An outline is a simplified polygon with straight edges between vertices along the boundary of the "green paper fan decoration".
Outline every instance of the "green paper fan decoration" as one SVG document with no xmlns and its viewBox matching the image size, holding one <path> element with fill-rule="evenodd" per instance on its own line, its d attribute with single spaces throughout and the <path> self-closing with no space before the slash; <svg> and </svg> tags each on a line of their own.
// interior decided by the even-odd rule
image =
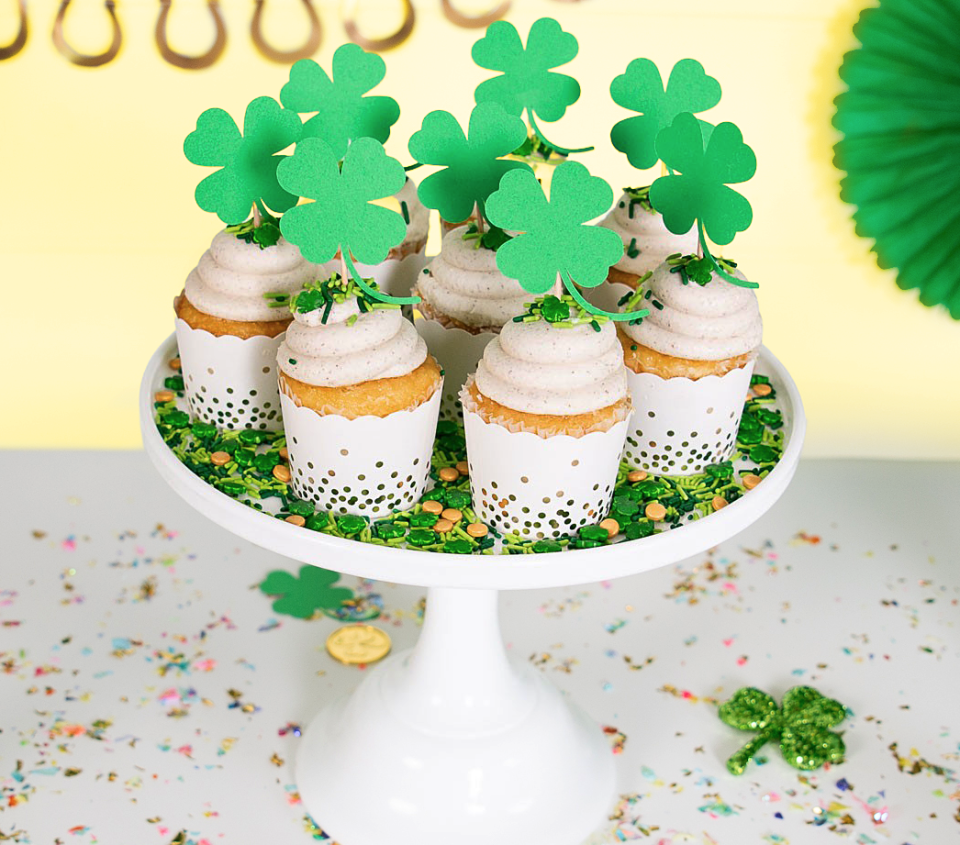
<svg viewBox="0 0 960 845">
<path fill-rule="evenodd" d="M 497 102 L 483 102 L 472 110 L 466 135 L 453 115 L 445 111 L 433 111 L 424 118 L 421 129 L 410 138 L 409 151 L 416 161 L 423 164 L 442 165 L 443 169 L 427 177 L 419 186 L 418 195 L 424 205 L 438 210 L 443 219 L 453 221 L 465 220 L 472 214 L 476 205 L 482 218 L 486 218 L 485 206 L 488 198 L 497 189 L 504 174 L 515 169 L 531 170 L 527 163 L 501 158 L 511 153 L 526 140 L 526 127 L 519 117 L 507 113 Z"/>
<path fill-rule="evenodd" d="M 278 181 L 277 167 L 287 157 L 276 154 L 301 139 L 302 126 L 299 116 L 294 112 L 283 109 L 274 99 L 265 96 L 254 99 L 246 108 L 242 135 L 231 115 L 219 108 L 208 109 L 198 117 L 196 129 L 186 137 L 183 148 L 186 158 L 195 165 L 219 168 L 199 183 L 194 197 L 200 209 L 216 213 L 228 226 L 244 223 L 256 203 L 265 215 L 264 206 L 277 213 L 281 213 L 296 205 L 299 196 L 284 189 Z"/>
<path fill-rule="evenodd" d="M 368 92 L 385 79 L 386 64 L 378 54 L 365 52 L 358 44 L 348 43 L 339 47 L 333 55 L 330 77 L 313 59 L 302 59 L 291 67 L 289 80 L 281 89 L 280 100 L 286 108 L 301 114 L 316 113 L 304 123 L 303 138 L 323 138 L 341 160 L 350 143 L 361 137 L 371 137 L 384 144 L 389 137 L 391 128 L 400 117 L 400 108 L 396 100 L 387 96 L 367 96 Z"/>
<path fill-rule="evenodd" d="M 489 221 L 502 229 L 521 232 L 497 249 L 497 266 L 504 275 L 517 280 L 525 290 L 535 295 L 545 294 L 552 290 L 559 277 L 567 291 L 582 308 L 592 314 L 616 320 L 632 320 L 648 315 L 648 311 L 611 313 L 598 309 L 584 299 L 577 286 L 593 288 L 606 280 L 609 270 L 623 255 L 623 244 L 617 232 L 588 223 L 606 212 L 613 203 L 613 190 L 607 182 L 590 174 L 585 166 L 577 162 L 566 162 L 555 168 L 549 201 L 536 177 L 529 169 L 513 169 L 503 176 L 499 189 L 488 198 L 486 208 Z"/>
<path fill-rule="evenodd" d="M 307 138 L 297 145 L 294 155 L 283 162 L 278 169 L 278 176 L 284 188 L 315 201 L 291 208 L 281 219 L 280 228 L 286 240 L 297 245 L 306 260 L 320 264 L 330 261 L 339 253 L 354 282 L 369 296 L 379 301 L 397 304 L 416 304 L 420 298 L 390 296 L 370 286 L 357 271 L 352 258 L 366 264 L 376 264 L 385 260 L 391 248 L 402 242 L 406 234 L 406 223 L 399 212 L 371 203 L 395 195 L 405 184 L 406 176 L 402 163 L 387 155 L 381 143 L 372 138 L 364 137 L 351 142 L 342 160 L 326 142 L 318 138 Z"/>
<path fill-rule="evenodd" d="M 579 83 L 572 77 L 552 70 L 573 60 L 578 54 L 579 46 L 575 37 L 563 29 L 554 18 L 541 18 L 532 24 L 525 47 L 515 25 L 501 20 L 490 25 L 482 38 L 473 45 L 471 55 L 476 65 L 501 74 L 480 84 L 475 90 L 475 103 L 495 102 L 500 104 L 507 113 L 520 117 L 526 112 L 531 129 L 544 145 L 563 155 L 591 151 L 593 147 L 567 149 L 545 138 L 535 118 L 548 122 L 560 121 L 568 107 L 579 99 L 581 91 Z"/>
<path fill-rule="evenodd" d="M 846 174 L 841 181 L 840 199 L 857 207 L 853 214 L 858 236 L 873 239 L 879 268 L 897 270 L 896 284 L 903 290 L 918 289 L 920 302 L 927 306 L 944 305 L 953 319 L 960 319 L 960 211 L 956 198 L 960 144 L 960 67 L 955 58 L 960 48 L 960 0 L 881 0 L 878 7 L 863 10 L 852 31 L 862 46 L 845 54 L 839 73 L 849 89 L 835 99 L 836 111 L 832 124 L 844 136 L 835 146 L 834 164 Z"/>
<path fill-rule="evenodd" d="M 661 177 L 652 184 L 649 194 L 651 204 L 662 215 L 664 224 L 673 233 L 682 234 L 697 226 L 700 245 L 706 258 L 711 262 L 717 275 L 734 285 L 756 288 L 758 284 L 740 279 L 727 272 L 710 252 L 706 242 L 706 234 L 719 245 L 729 244 L 738 232 L 745 231 L 753 221 L 752 209 L 747 199 L 728 185 L 748 181 L 756 173 L 756 158 L 752 149 L 744 143 L 739 127 L 731 123 L 722 123 L 714 127 L 707 141 L 700 121 L 691 113 L 682 113 L 676 117 L 671 125 L 657 135 L 656 152 L 669 171 L 669 175 Z"/>
<path fill-rule="evenodd" d="M 846 708 L 837 701 L 827 698 L 811 687 L 799 686 L 786 691 L 780 708 L 770 695 L 755 688 L 742 688 L 719 707 L 718 715 L 724 723 L 739 730 L 757 732 L 756 736 L 729 758 L 726 765 L 731 774 L 738 775 L 743 774 L 750 760 L 754 758 L 767 742 L 777 741 L 784 759 L 792 766 L 803 771 L 813 770 L 825 764 L 842 762 L 845 754 L 845 746 L 841 735 L 830 730 L 840 724 L 846 717 Z"/>
<path fill-rule="evenodd" d="M 656 149 L 657 135 L 664 129 L 670 126 L 678 115 L 685 113 L 693 114 L 709 110 L 718 104 L 721 98 L 720 82 L 706 73 L 702 65 L 694 59 L 681 59 L 672 68 L 666 87 L 655 63 L 645 58 L 638 58 L 630 62 L 625 72 L 614 79 L 610 87 L 611 97 L 618 105 L 639 113 L 636 117 L 625 118 L 614 125 L 610 133 L 612 144 L 618 150 L 626 154 L 631 165 L 638 169 L 646 169 L 655 165 L 659 158 Z M 709 139 L 711 124 L 700 120 L 705 140 Z"/>
</svg>

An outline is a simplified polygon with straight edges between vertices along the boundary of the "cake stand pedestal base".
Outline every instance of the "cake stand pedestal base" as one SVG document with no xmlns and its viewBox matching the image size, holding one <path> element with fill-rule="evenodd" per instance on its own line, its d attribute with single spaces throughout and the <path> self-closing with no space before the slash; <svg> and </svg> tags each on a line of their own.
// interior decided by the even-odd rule
<svg viewBox="0 0 960 845">
<path fill-rule="evenodd" d="M 353 695 L 324 709 L 306 728 L 296 767 L 297 787 L 307 810 L 324 831 L 342 845 L 578 845 L 601 824 L 616 795 L 612 749 L 600 728 L 531 666 L 509 660 L 499 632 L 497 591 L 433 588 L 429 590 L 423 631 L 415 649 L 394 655 L 369 673 Z"/>
</svg>

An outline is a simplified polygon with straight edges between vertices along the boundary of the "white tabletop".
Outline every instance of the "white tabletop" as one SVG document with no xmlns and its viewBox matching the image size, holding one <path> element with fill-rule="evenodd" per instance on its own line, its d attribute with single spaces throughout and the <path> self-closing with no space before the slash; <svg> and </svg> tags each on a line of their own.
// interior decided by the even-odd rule
<svg viewBox="0 0 960 845">
<path fill-rule="evenodd" d="M 960 466 L 871 462 L 806 462 L 786 495 L 761 521 L 711 553 L 672 567 L 603 584 L 503 594 L 503 631 L 515 654 L 528 657 L 599 720 L 627 737 L 619 759 L 623 815 L 598 831 L 594 842 L 694 843 L 806 845 L 840 837 L 855 843 L 946 843 L 960 832 L 959 602 Z M 278 616 L 256 586 L 269 570 L 299 567 L 227 534 L 191 510 L 158 478 L 141 453 L 0 453 L 6 492 L 0 523 L 0 787 L 0 840 L 39 843 L 295 843 L 312 841 L 291 778 L 298 737 L 285 726 L 305 724 L 328 699 L 352 690 L 365 670 L 337 665 L 322 646 L 336 621 Z M 809 684 L 846 704 L 854 714 L 844 725 L 848 761 L 808 775 L 786 766 L 775 747 L 764 749 L 769 761 L 736 778 L 725 772 L 724 759 L 750 737 L 720 723 L 713 703 L 750 684 L 777 696 L 794 684 Z M 416 640 L 421 589 L 346 579 L 348 587 L 382 594 L 386 614 L 377 621 L 401 648 Z"/>
</svg>

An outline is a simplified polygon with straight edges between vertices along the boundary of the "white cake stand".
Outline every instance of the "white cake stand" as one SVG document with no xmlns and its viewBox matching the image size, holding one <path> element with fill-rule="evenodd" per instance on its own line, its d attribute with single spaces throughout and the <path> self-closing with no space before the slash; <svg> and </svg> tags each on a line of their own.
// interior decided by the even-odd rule
<svg viewBox="0 0 960 845">
<path fill-rule="evenodd" d="M 176 348 L 173 335 L 156 351 L 145 372 L 139 397 L 144 447 L 163 478 L 193 507 L 234 534 L 289 558 L 363 577 L 428 587 L 427 614 L 417 647 L 392 656 L 366 675 L 354 695 L 326 706 L 305 730 L 296 766 L 296 783 L 307 810 L 326 833 L 343 845 L 577 845 L 601 824 L 615 797 L 614 758 L 600 727 L 533 668 L 508 658 L 499 630 L 497 590 L 575 585 L 639 573 L 693 556 L 737 534 L 767 511 L 782 494 L 795 472 L 805 432 L 805 419 L 798 389 L 781 363 L 764 348 L 756 368 L 774 384 L 784 419 L 785 442 L 781 460 L 759 486 L 723 510 L 676 530 L 616 545 L 551 554 L 508 556 L 447 555 L 371 545 L 312 532 L 257 512 L 222 493 L 192 474 L 168 449 L 154 423 L 153 394 L 160 387 Z"/>
</svg>

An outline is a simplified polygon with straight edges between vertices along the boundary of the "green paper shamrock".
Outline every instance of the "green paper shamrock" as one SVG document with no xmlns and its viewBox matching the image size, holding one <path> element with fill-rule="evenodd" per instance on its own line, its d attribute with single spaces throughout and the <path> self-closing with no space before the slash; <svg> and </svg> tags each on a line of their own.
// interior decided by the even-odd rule
<svg viewBox="0 0 960 845">
<path fill-rule="evenodd" d="M 195 191 L 196 202 L 202 210 L 216 213 L 225 224 L 232 225 L 243 224 L 255 203 L 260 203 L 275 212 L 282 213 L 296 204 L 298 197 L 282 188 L 277 179 L 277 166 L 287 157 L 275 154 L 299 140 L 302 130 L 301 121 L 295 112 L 284 110 L 273 98 L 257 97 L 247 106 L 242 134 L 228 113 L 218 108 L 208 109 L 198 117 L 196 129 L 184 140 L 184 152 L 188 160 L 197 165 L 221 168 L 200 182 Z"/>
<path fill-rule="evenodd" d="M 717 105 L 722 97 L 719 81 L 707 75 L 700 63 L 692 59 L 682 59 L 674 65 L 665 88 L 658 67 L 649 59 L 639 58 L 630 62 L 625 73 L 618 76 L 611 82 L 610 91 L 613 100 L 620 106 L 640 113 L 640 116 L 627 118 L 617 123 L 611 131 L 611 141 L 616 149 L 626 154 L 630 164 L 639 169 L 651 168 L 659 158 L 656 147 L 658 133 L 671 125 L 679 114 L 704 112 Z M 712 125 L 700 120 L 706 138 Z"/>
<path fill-rule="evenodd" d="M 592 313 L 619 320 L 636 318 L 637 314 L 608 314 L 585 301 L 576 286 L 595 287 L 607 278 L 609 268 L 623 256 L 623 244 L 617 232 L 587 223 L 608 210 L 613 200 L 612 188 L 602 178 L 592 176 L 584 165 L 576 162 L 565 162 L 557 167 L 552 180 L 550 201 L 545 197 L 542 186 L 530 170 L 512 170 L 503 175 L 499 189 L 487 200 L 487 214 L 492 223 L 502 228 L 522 232 L 497 249 L 497 266 L 504 275 L 518 280 L 525 290 L 536 295 L 550 291 L 560 276 L 565 287 L 581 307 Z"/>
<path fill-rule="evenodd" d="M 658 179 L 650 187 L 650 202 L 663 217 L 664 225 L 675 234 L 685 233 L 696 223 L 702 249 L 719 276 L 733 284 L 745 287 L 757 287 L 756 283 L 742 280 L 728 273 L 711 254 L 706 243 L 705 231 L 715 243 L 723 245 L 731 242 L 736 234 L 747 229 L 752 221 L 752 208 L 746 198 L 726 184 L 748 181 L 756 173 L 756 158 L 752 149 L 744 143 L 739 127 L 731 123 L 720 123 L 712 132 L 706 145 L 700 121 L 689 113 L 678 115 L 672 124 L 658 134 L 656 145 L 658 154 L 671 173 Z"/>
<path fill-rule="evenodd" d="M 536 125 L 535 114 L 548 123 L 563 118 L 567 108 L 580 98 L 580 85 L 575 78 L 550 70 L 572 61 L 578 53 L 578 42 L 572 34 L 564 31 L 554 18 L 541 18 L 532 24 L 525 49 L 515 25 L 502 20 L 492 23 L 482 38 L 473 45 L 472 58 L 477 65 L 488 70 L 502 71 L 500 75 L 481 83 L 475 90 L 475 103 L 498 102 L 508 114 L 520 117 L 526 111 L 532 129 L 543 143 L 562 154 L 590 151 L 594 148 L 566 149 L 546 139 Z"/>
<path fill-rule="evenodd" d="M 339 608 L 343 602 L 354 599 L 353 591 L 347 588 L 331 586 L 340 578 L 339 573 L 313 566 L 307 565 L 299 569 L 299 578 L 285 571 L 277 570 L 270 572 L 260 585 L 261 592 L 270 596 L 282 596 L 271 604 L 274 612 L 304 619 L 310 618 L 316 610 Z"/>
<path fill-rule="evenodd" d="M 497 102 L 484 102 L 475 107 L 470 116 L 467 136 L 452 113 L 440 110 L 429 113 L 423 120 L 422 128 L 409 139 L 409 151 L 417 162 L 434 165 L 445 165 L 444 169 L 427 177 L 418 188 L 418 196 L 426 207 L 437 209 L 445 220 L 456 222 L 467 219 L 477 205 L 482 215 L 487 198 L 498 188 L 503 174 L 514 169 L 531 169 L 524 162 L 499 158 L 515 150 L 526 139 L 526 128 L 519 117 L 507 113 Z"/>
<path fill-rule="evenodd" d="M 828 762 L 839 763 L 844 759 L 845 747 L 841 735 L 829 730 L 842 722 L 846 715 L 846 708 L 838 702 L 827 698 L 811 687 L 799 686 L 786 691 L 781 709 L 771 696 L 755 688 L 742 688 L 719 708 L 719 716 L 726 724 L 739 730 L 754 731 L 759 734 L 728 759 L 726 768 L 734 775 L 743 774 L 748 763 L 768 741 L 778 741 L 784 759 L 795 768 L 806 771 L 813 770 Z"/>
<path fill-rule="evenodd" d="M 371 137 L 383 143 L 389 138 L 391 128 L 399 118 L 400 108 L 396 100 L 386 96 L 363 96 L 383 80 L 386 73 L 385 63 L 379 55 L 366 52 L 358 44 L 348 43 L 339 47 L 333 55 L 331 77 L 313 59 L 302 59 L 291 67 L 289 80 L 282 88 L 280 98 L 286 108 L 299 113 L 317 113 L 304 123 L 303 138 L 320 137 L 330 145 L 338 159 L 342 159 L 350 143 L 361 137 Z"/>
<path fill-rule="evenodd" d="M 319 264 L 333 259 L 339 250 L 352 278 L 365 293 L 381 301 L 402 304 L 416 304 L 418 297 L 391 297 L 371 287 L 359 275 L 353 263 L 353 257 L 365 264 L 376 264 L 385 260 L 391 248 L 400 243 L 406 235 L 406 224 L 399 213 L 370 202 L 396 194 L 405 184 L 406 177 L 402 164 L 387 155 L 381 143 L 365 136 L 350 144 L 341 163 L 332 148 L 320 138 L 308 138 L 298 144 L 294 155 L 282 163 L 277 172 L 282 186 L 316 201 L 291 208 L 281 219 L 281 230 L 286 240 L 297 245 L 306 259 Z"/>
</svg>

